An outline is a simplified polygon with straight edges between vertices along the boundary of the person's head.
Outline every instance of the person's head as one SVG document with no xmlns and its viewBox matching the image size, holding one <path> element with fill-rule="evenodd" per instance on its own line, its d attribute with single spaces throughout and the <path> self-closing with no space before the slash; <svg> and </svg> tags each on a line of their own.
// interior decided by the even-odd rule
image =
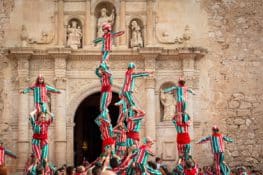
<svg viewBox="0 0 263 175">
<path fill-rule="evenodd" d="M 152 162 L 153 161 L 148 161 L 148 164 L 151 168 L 156 169 L 157 169 L 157 167 L 156 163 Z"/>
<path fill-rule="evenodd" d="M 36 172 L 37 175 L 42 175 L 44 170 L 44 167 L 43 169 L 42 165 L 39 164 L 36 169 L 37 174 Z"/>
<path fill-rule="evenodd" d="M 3 141 L 0 140 L 0 146 L 3 146 Z"/>
<path fill-rule="evenodd" d="M 128 69 L 131 70 L 135 69 L 136 66 L 135 63 L 132 62 L 128 64 Z"/>
<path fill-rule="evenodd" d="M 77 28 L 77 21 L 72 21 L 72 28 Z"/>
<path fill-rule="evenodd" d="M 85 170 L 84 166 L 78 166 L 76 169 L 76 173 L 79 173 L 80 174 L 85 172 Z"/>
<path fill-rule="evenodd" d="M 193 159 L 189 158 L 189 159 L 185 161 L 185 165 L 187 169 L 194 168 L 195 167 L 195 163 Z"/>
<path fill-rule="evenodd" d="M 185 81 L 181 76 L 178 81 L 178 85 L 180 86 L 184 86 L 185 85 Z"/>
<path fill-rule="evenodd" d="M 156 157 L 155 162 L 157 163 L 161 163 L 161 161 L 162 161 L 160 157 Z"/>
<path fill-rule="evenodd" d="M 39 112 L 37 116 L 37 120 L 41 122 L 45 121 L 46 117 L 45 118 L 45 113 L 41 112 Z"/>
<path fill-rule="evenodd" d="M 102 8 L 101 11 L 101 16 L 104 17 L 106 16 L 107 10 L 106 8 Z"/>
<path fill-rule="evenodd" d="M 154 141 L 149 137 L 145 137 L 144 139 L 144 143 L 149 146 L 151 147 L 154 143 Z"/>
<path fill-rule="evenodd" d="M 44 77 L 40 74 L 39 74 L 36 80 L 36 84 L 44 84 Z"/>
<path fill-rule="evenodd" d="M 100 166 L 95 166 L 92 170 L 92 175 L 101 175 L 102 169 L 102 167 Z"/>
<path fill-rule="evenodd" d="M 70 166 L 66 168 L 66 174 L 69 175 L 74 175 L 74 167 L 72 166 Z"/>
<path fill-rule="evenodd" d="M 115 157 L 114 157 L 110 159 L 110 164 L 111 168 L 115 168 L 118 167 L 119 163 L 118 164 L 118 159 Z"/>
<path fill-rule="evenodd" d="M 219 131 L 219 129 L 215 124 L 212 128 L 212 132 L 214 133 L 218 133 Z"/>
</svg>

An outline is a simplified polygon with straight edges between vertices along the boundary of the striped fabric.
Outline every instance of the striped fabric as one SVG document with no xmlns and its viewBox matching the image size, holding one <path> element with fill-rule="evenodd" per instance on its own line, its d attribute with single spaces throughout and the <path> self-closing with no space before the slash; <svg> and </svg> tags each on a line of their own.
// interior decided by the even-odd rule
<svg viewBox="0 0 263 175">
<path fill-rule="evenodd" d="M 126 121 L 127 121 L 127 127 L 128 131 L 131 131 L 140 132 L 141 126 L 141 122 L 143 121 L 140 121 L 144 118 L 144 114 L 140 113 L 139 113 L 133 117 L 128 117 Z"/>
<path fill-rule="evenodd" d="M 8 157 L 16 158 L 16 156 L 12 151 L 7 149 L 2 146 L 0 146 L 0 166 L 4 165 L 5 163 L 5 155 L 10 156 Z"/>
<path fill-rule="evenodd" d="M 219 134 L 214 134 L 210 136 L 205 137 L 199 140 L 198 143 L 204 143 L 210 141 L 212 150 L 213 154 L 214 153 L 224 152 L 224 141 L 230 142 L 234 142 L 233 141 L 231 138 L 224 136 L 223 135 L 218 133 Z"/>
<path fill-rule="evenodd" d="M 124 34 L 124 31 L 119 31 L 121 32 L 112 32 L 104 33 L 103 37 L 100 37 L 94 40 L 93 42 L 97 44 L 97 43 L 102 42 L 102 49 L 101 47 L 102 52 L 107 51 L 111 51 L 112 47 L 112 39 L 116 37 L 120 36 Z"/>
<path fill-rule="evenodd" d="M 184 113 L 185 114 L 176 114 L 172 120 L 172 121 L 176 128 L 177 133 L 187 133 L 189 132 L 190 120 L 190 116 L 188 114 Z"/>
<path fill-rule="evenodd" d="M 117 103 L 114 104 L 117 106 L 119 106 L 119 114 L 118 118 L 117 123 L 122 123 L 126 120 L 127 116 L 127 104 L 124 98 L 120 99 Z"/>
<path fill-rule="evenodd" d="M 136 78 L 140 77 L 149 76 L 149 73 L 147 72 L 136 72 L 138 73 L 132 72 L 135 70 L 131 69 L 128 69 L 126 72 L 125 76 L 124 83 L 123 87 L 122 92 L 130 91 L 133 92 L 135 87 L 135 82 Z"/>
<path fill-rule="evenodd" d="M 35 108 L 38 110 L 36 111 L 41 111 L 46 112 L 47 108 L 46 109 L 46 104 L 48 101 L 47 93 L 50 92 L 57 93 L 61 92 L 59 90 L 51 86 L 45 84 L 42 84 L 38 85 L 34 85 L 30 87 L 24 89 L 23 91 L 24 95 L 25 93 L 29 93 L 32 89 L 33 93 Z"/>
<path fill-rule="evenodd" d="M 111 92 L 112 90 L 111 91 L 112 81 L 112 75 L 110 71 L 103 71 L 102 74 L 99 70 L 99 68 L 96 68 L 96 72 L 95 70 L 96 75 L 100 78 L 101 84 L 101 92 Z"/>
<path fill-rule="evenodd" d="M 0 147 L 0 165 L 4 165 L 5 159 L 5 151 L 4 147 Z"/>
</svg>

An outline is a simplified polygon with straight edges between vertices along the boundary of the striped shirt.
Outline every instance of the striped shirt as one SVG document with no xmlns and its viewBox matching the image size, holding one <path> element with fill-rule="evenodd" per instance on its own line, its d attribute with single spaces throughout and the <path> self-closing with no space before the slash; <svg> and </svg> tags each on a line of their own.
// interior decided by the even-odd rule
<svg viewBox="0 0 263 175">
<path fill-rule="evenodd" d="M 47 93 L 50 92 L 57 93 L 61 92 L 59 90 L 51 86 L 44 84 L 40 84 L 42 85 L 34 85 L 30 87 L 24 89 L 23 92 L 24 93 L 28 93 L 32 90 L 33 91 L 34 101 L 36 103 L 47 103 L 48 101 Z"/>
<path fill-rule="evenodd" d="M 211 148 L 213 153 L 217 153 L 224 152 L 224 141 L 229 142 L 233 142 L 233 140 L 231 138 L 224 136 L 223 135 L 218 133 L 214 133 L 214 134 L 203 138 L 198 141 L 199 144 L 204 143 L 210 141 L 211 145 Z"/>
<path fill-rule="evenodd" d="M 133 72 L 133 69 L 128 69 L 126 72 L 124 82 L 123 88 L 122 92 L 126 92 L 129 91 L 133 92 L 135 87 L 135 79 L 139 77 L 149 76 L 149 73 L 147 72 L 136 72 L 138 73 Z"/>
<path fill-rule="evenodd" d="M 121 32 L 115 32 L 111 33 L 113 32 L 104 33 L 103 36 L 103 37 L 96 38 L 93 42 L 97 44 L 97 43 L 102 42 L 102 46 L 101 50 L 104 52 L 105 51 L 111 51 L 112 47 L 112 39 L 116 37 L 120 36 L 124 34 L 124 31 L 119 31 Z"/>
<path fill-rule="evenodd" d="M 119 112 L 120 110 L 117 123 L 122 123 L 127 117 L 127 104 L 126 102 L 123 98 L 116 103 L 114 104 L 118 106 L 119 106 Z"/>
<path fill-rule="evenodd" d="M 190 120 L 190 116 L 188 114 L 184 113 L 182 114 L 176 114 L 172 120 L 172 121 L 176 128 L 178 134 L 179 133 L 187 133 L 189 132 Z"/>
<path fill-rule="evenodd" d="M 144 113 L 138 113 L 136 116 L 132 117 L 128 117 L 126 121 L 127 121 L 127 127 L 128 131 L 130 131 L 139 132 L 141 128 L 141 121 L 144 117 Z"/>
<path fill-rule="evenodd" d="M 0 166 L 5 164 L 5 155 L 7 155 L 13 158 L 16 158 L 16 155 L 13 153 L 11 153 L 13 152 L 7 149 L 2 146 L 0 146 Z"/>
<path fill-rule="evenodd" d="M 151 151 L 149 146 L 147 145 L 142 145 L 139 149 L 139 151 L 136 159 L 136 163 L 141 164 L 145 164 L 145 166 L 148 160 L 149 156 L 154 156 L 154 153 Z"/>
<path fill-rule="evenodd" d="M 103 71 L 101 74 L 98 68 L 96 70 L 96 75 L 100 78 L 101 82 L 101 92 L 111 92 L 112 78 L 112 74 L 108 71 Z"/>
<path fill-rule="evenodd" d="M 170 92 L 174 90 L 176 90 L 177 100 L 177 102 L 183 102 L 188 100 L 188 92 L 192 93 L 193 94 L 192 90 L 190 89 L 186 86 L 172 86 L 172 87 L 164 89 L 164 92 Z"/>
</svg>

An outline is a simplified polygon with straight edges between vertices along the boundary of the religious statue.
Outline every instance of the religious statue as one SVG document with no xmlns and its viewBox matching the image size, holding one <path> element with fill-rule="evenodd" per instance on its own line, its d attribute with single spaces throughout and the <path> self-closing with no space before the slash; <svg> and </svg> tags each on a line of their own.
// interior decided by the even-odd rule
<svg viewBox="0 0 263 175">
<path fill-rule="evenodd" d="M 102 28 L 103 24 L 107 23 L 111 24 L 112 27 L 114 24 L 115 15 L 115 11 L 113 8 L 111 15 L 109 16 L 107 16 L 107 10 L 106 8 L 102 8 L 100 11 L 101 13 L 100 17 L 98 18 L 97 27 L 97 37 L 102 37 L 104 33 L 103 34 L 103 30 Z"/>
<path fill-rule="evenodd" d="M 131 23 L 131 34 L 130 45 L 132 48 L 135 47 L 143 47 L 143 42 L 141 29 L 137 22 L 138 21 L 133 20 Z"/>
<path fill-rule="evenodd" d="M 163 118 L 164 121 L 171 120 L 175 114 L 175 106 L 176 102 L 175 99 L 172 94 L 164 93 L 162 89 L 161 92 L 160 98 L 161 102 L 164 107 L 164 111 Z"/>
<path fill-rule="evenodd" d="M 81 47 L 82 32 L 80 26 L 78 26 L 77 21 L 73 21 L 72 20 L 71 25 L 68 25 L 67 32 L 67 38 L 68 36 L 67 42 L 67 46 L 71 47 L 73 49 L 77 49 Z"/>
<path fill-rule="evenodd" d="M 22 25 L 21 34 L 20 35 L 21 41 L 21 45 L 22 47 L 26 47 L 28 43 L 28 38 L 29 40 L 28 35 L 28 33 L 26 28 L 25 25 Z"/>
</svg>

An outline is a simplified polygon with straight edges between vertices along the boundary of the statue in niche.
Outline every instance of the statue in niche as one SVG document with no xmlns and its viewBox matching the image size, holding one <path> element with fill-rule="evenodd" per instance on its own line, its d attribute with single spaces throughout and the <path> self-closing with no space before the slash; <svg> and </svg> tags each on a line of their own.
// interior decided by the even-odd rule
<svg viewBox="0 0 263 175">
<path fill-rule="evenodd" d="M 102 37 L 104 33 L 103 34 L 102 26 L 104 23 L 108 23 L 111 24 L 112 27 L 114 24 L 115 15 L 115 11 L 113 8 L 111 15 L 109 16 L 107 16 L 107 9 L 105 8 L 103 8 L 100 10 L 101 14 L 99 18 L 98 17 L 97 28 L 97 37 Z"/>
<path fill-rule="evenodd" d="M 22 25 L 21 34 L 20 33 L 21 45 L 22 47 L 26 47 L 28 43 L 29 38 L 27 30 L 25 25 Z"/>
<path fill-rule="evenodd" d="M 77 49 L 81 47 L 82 31 L 80 25 L 79 27 L 77 21 L 73 20 L 71 23 L 71 25 L 68 25 L 67 32 L 67 46 L 68 46 L 73 49 Z"/>
<path fill-rule="evenodd" d="M 131 48 L 138 47 L 143 47 L 143 42 L 141 28 L 138 24 L 137 21 L 133 20 L 131 23 L 131 35 L 130 44 Z"/>
<path fill-rule="evenodd" d="M 175 99 L 172 94 L 162 92 L 164 91 L 162 89 L 161 91 L 160 98 L 161 102 L 164 107 L 163 121 L 171 120 L 175 114 L 175 107 L 176 103 Z"/>
</svg>

